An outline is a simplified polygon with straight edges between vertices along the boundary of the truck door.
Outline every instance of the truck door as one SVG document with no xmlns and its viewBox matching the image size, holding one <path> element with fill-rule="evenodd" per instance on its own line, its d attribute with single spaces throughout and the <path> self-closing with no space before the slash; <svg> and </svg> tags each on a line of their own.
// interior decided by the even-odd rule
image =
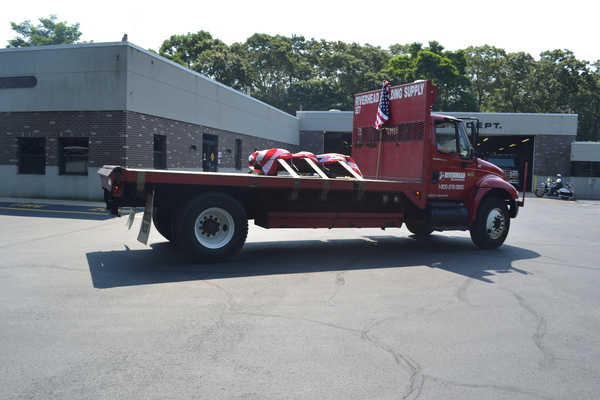
<svg viewBox="0 0 600 400">
<path fill-rule="evenodd" d="M 432 153 L 432 174 L 430 184 L 429 199 L 437 199 L 460 200 L 466 198 L 472 191 L 475 184 L 476 175 L 475 173 L 477 164 L 472 156 L 470 143 L 461 120 L 452 118 L 445 118 L 441 119 L 434 119 L 433 123 L 434 137 Z"/>
</svg>

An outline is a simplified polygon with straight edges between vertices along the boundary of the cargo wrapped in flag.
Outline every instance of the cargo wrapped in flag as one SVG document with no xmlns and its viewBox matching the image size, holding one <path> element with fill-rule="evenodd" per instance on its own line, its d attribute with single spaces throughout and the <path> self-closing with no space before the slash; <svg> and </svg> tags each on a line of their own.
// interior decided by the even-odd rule
<svg viewBox="0 0 600 400">
<path fill-rule="evenodd" d="M 315 156 L 313 153 L 304 151 L 297 153 L 292 153 L 284 149 L 275 149 L 264 150 L 253 152 L 248 159 L 248 167 L 257 174 L 275 176 L 278 172 L 286 169 L 276 160 L 286 160 L 286 162 L 296 173 L 311 174 L 317 172 L 314 168 L 319 168 L 323 171 L 335 176 L 357 176 L 362 177 L 360 170 L 354 161 L 350 156 L 334 153 L 323 154 Z M 346 167 L 340 163 L 347 165 L 355 173 L 350 173 Z"/>
<path fill-rule="evenodd" d="M 347 171 L 338 163 L 345 163 L 354 171 L 360 176 L 363 176 L 360 170 L 354 161 L 350 156 L 334 153 L 326 153 L 328 154 L 317 155 L 318 165 L 322 167 L 325 171 L 329 170 L 332 172 L 343 176 L 348 175 Z"/>
</svg>

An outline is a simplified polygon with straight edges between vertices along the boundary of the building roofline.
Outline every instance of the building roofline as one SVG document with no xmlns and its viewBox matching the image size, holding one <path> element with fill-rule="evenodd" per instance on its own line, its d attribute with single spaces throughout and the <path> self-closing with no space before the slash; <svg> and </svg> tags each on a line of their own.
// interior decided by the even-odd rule
<svg viewBox="0 0 600 400">
<path fill-rule="evenodd" d="M 297 120 L 297 117 L 268 104 L 262 101 L 214 80 L 207 76 L 190 69 L 166 58 L 158 54 L 138 46 L 131 42 L 127 41 L 118 41 L 116 42 L 98 42 L 57 45 L 29 46 L 14 48 L 6 48 L 0 49 L 0 56 L 2 53 L 36 51 L 55 50 L 68 50 L 76 48 L 110 47 L 121 46 L 127 46 L 151 56 L 194 75 L 211 82 L 222 88 L 236 93 L 237 94 L 262 104 L 273 110 L 277 111 Z"/>
<path fill-rule="evenodd" d="M 577 117 L 579 114 L 571 113 L 509 113 L 501 112 L 503 113 L 489 112 L 490 113 L 482 112 L 476 112 L 454 111 L 431 111 L 434 113 L 443 115 L 462 114 L 485 115 L 498 115 L 521 116 L 568 116 Z"/>
</svg>

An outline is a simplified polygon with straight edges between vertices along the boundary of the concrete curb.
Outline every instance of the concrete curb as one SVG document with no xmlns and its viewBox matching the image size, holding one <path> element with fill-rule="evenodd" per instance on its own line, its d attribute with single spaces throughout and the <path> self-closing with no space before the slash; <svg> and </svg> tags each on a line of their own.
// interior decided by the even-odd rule
<svg viewBox="0 0 600 400">
<path fill-rule="evenodd" d="M 104 207 L 106 206 L 104 202 L 77 200 L 51 199 L 24 198 L 18 198 L 0 197 L 0 202 L 7 203 L 14 203 L 37 204 L 60 205 L 64 205 L 94 207 Z"/>
</svg>

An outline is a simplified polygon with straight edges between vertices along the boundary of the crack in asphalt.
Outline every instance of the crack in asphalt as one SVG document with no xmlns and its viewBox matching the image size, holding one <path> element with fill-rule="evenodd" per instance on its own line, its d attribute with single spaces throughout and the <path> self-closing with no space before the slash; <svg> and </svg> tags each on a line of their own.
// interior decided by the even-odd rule
<svg viewBox="0 0 600 400">
<path fill-rule="evenodd" d="M 374 328 L 389 321 L 407 317 L 405 316 L 397 316 L 372 322 L 362 329 L 350 327 L 303 317 L 255 312 L 244 311 L 239 309 L 238 305 L 234 302 L 235 296 L 228 290 L 212 281 L 203 280 L 203 282 L 220 290 L 226 297 L 227 311 L 235 315 L 243 315 L 264 318 L 273 318 L 312 323 L 357 335 L 365 342 L 387 353 L 401 369 L 408 373 L 407 385 L 400 397 L 404 400 L 414 400 L 420 398 L 426 380 L 471 388 L 488 388 L 507 393 L 512 393 L 534 395 L 542 399 L 549 399 L 536 393 L 530 393 L 524 390 L 513 387 L 490 385 L 480 385 L 448 381 L 438 378 L 425 375 L 419 363 L 407 355 L 397 351 L 390 345 L 381 340 L 371 332 Z M 536 319 L 537 323 L 532 339 L 537 347 L 542 352 L 542 357 L 539 363 L 542 368 L 547 369 L 551 367 L 554 362 L 555 358 L 552 352 L 544 343 L 544 337 L 546 333 L 546 319 L 532 307 L 519 295 L 511 292 L 519 305 Z M 324 303 L 329 304 L 338 295 L 345 285 L 346 281 L 345 276 L 347 270 L 360 261 L 363 257 L 345 262 L 335 273 L 334 289 L 326 299 Z M 474 277 L 467 277 L 457 288 L 456 295 L 459 301 L 468 305 L 472 305 L 466 294 L 475 281 Z M 416 313 L 424 313 L 426 309 L 419 309 Z M 429 314 L 433 313 L 429 310 Z"/>
<path fill-rule="evenodd" d="M 532 337 L 535 344 L 542 353 L 542 358 L 539 363 L 543 369 L 548 369 L 553 365 L 555 358 L 551 350 L 545 345 L 543 340 L 547 330 L 546 322 L 545 318 L 526 302 L 524 298 L 517 294 L 509 291 L 515 298 L 521 307 L 531 314 L 537 321 L 535 332 Z"/>
<path fill-rule="evenodd" d="M 457 289 L 456 295 L 459 301 L 468 304 L 466 305 L 472 306 L 473 304 L 467 299 L 466 294 L 467 289 L 471 287 L 475 281 L 473 278 L 468 277 L 468 278 L 463 281 L 463 282 Z"/>
<path fill-rule="evenodd" d="M 383 342 L 370 332 L 373 328 L 386 322 L 399 319 L 401 317 L 392 317 L 371 323 L 361 332 L 361 336 L 364 340 L 381 349 L 392 356 L 396 364 L 409 373 L 408 386 L 401 398 L 404 400 L 412 400 L 416 399 L 420 396 L 424 383 L 425 377 L 419 364 L 409 357 L 396 351 L 388 345 Z"/>
<path fill-rule="evenodd" d="M 346 271 L 337 271 L 336 273 L 335 286 L 332 293 L 325 299 L 325 303 L 329 304 L 329 305 L 333 306 L 332 301 L 338 294 L 342 289 L 345 284 L 345 275 Z"/>
<path fill-rule="evenodd" d="M 358 335 L 364 341 L 384 351 L 392 357 L 396 364 L 409 373 L 409 385 L 401 399 L 410 400 L 417 399 L 420 394 L 424 381 L 424 377 L 420 367 L 417 362 L 406 356 L 397 352 L 388 345 L 384 343 L 369 333 L 372 328 L 397 317 L 384 319 L 370 324 L 364 329 L 353 328 L 308 318 L 275 314 L 259 313 L 237 310 L 233 302 L 234 297 L 229 291 L 213 282 L 204 282 L 220 290 L 225 294 L 229 312 L 235 315 L 241 315 L 265 318 L 273 318 L 312 323 Z M 337 282 L 340 279 L 339 274 L 336 279 L 336 286 L 341 284 Z"/>
<path fill-rule="evenodd" d="M 502 393 L 509 395 L 514 395 L 521 394 L 525 395 L 534 396 L 540 399 L 547 400 L 556 400 L 553 398 L 542 395 L 538 393 L 525 390 L 516 387 L 506 386 L 493 385 L 481 384 L 473 384 L 457 382 L 452 381 L 437 377 L 430 376 L 426 376 L 424 380 L 430 380 L 440 384 L 451 385 L 457 387 L 461 387 L 475 389 L 489 389 L 496 390 Z"/>
</svg>

